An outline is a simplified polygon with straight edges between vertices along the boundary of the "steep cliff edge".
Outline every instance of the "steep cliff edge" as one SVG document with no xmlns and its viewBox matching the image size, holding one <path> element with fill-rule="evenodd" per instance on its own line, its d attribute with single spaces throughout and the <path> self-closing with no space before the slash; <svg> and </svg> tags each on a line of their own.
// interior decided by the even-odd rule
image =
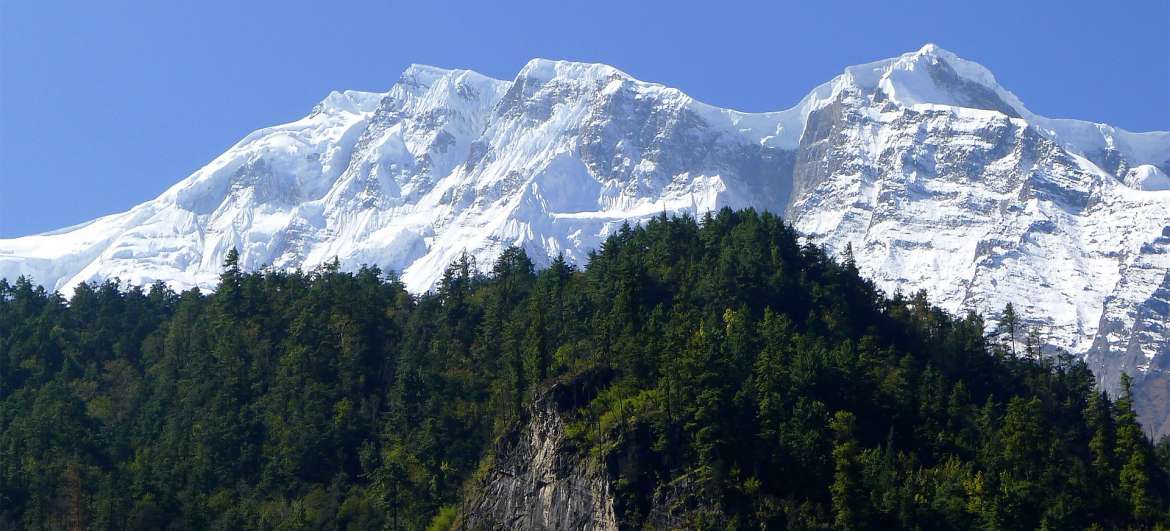
<svg viewBox="0 0 1170 531">
<path fill-rule="evenodd" d="M 683 529 L 696 518 L 717 513 L 709 510 L 714 497 L 699 488 L 699 483 L 687 473 L 660 484 L 654 481 L 626 485 L 626 490 L 649 489 L 641 502 L 624 498 L 620 483 L 622 477 L 629 474 L 632 461 L 652 458 L 643 451 L 650 442 L 637 434 L 605 432 L 605 450 L 587 448 L 568 434 L 569 426 L 614 377 L 613 369 L 597 367 L 551 384 L 525 411 L 524 419 L 508 434 L 499 440 L 484 464 L 482 476 L 475 481 L 461 507 L 456 528 L 478 530 L 527 529 L 617 530 L 622 529 Z M 598 429 L 595 423 L 588 429 Z"/>
<path fill-rule="evenodd" d="M 464 529 L 582 529 L 618 530 L 610 478 L 602 466 L 593 466 L 587 456 L 566 439 L 566 419 L 589 401 L 612 376 L 610 372 L 598 370 L 584 373 L 572 379 L 554 384 L 534 402 L 526 413 L 527 421 L 498 442 L 485 474 L 473 489 L 474 493 L 463 504 L 458 527 Z"/>
</svg>

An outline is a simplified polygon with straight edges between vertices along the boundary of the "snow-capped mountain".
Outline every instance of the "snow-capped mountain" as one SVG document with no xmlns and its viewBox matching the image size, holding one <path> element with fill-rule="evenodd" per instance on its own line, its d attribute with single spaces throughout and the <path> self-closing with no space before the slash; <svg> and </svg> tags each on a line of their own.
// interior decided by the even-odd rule
<svg viewBox="0 0 1170 531">
<path fill-rule="evenodd" d="M 1106 385 L 1114 389 L 1122 371 L 1139 376 L 1139 405 L 1152 431 L 1170 430 L 1170 132 L 1132 133 L 1105 125 L 1035 116 L 981 66 L 929 45 L 900 57 L 848 68 L 787 111 L 744 113 L 705 105 L 672 88 L 639 81 L 610 66 L 535 59 L 507 82 L 467 71 L 412 65 L 386 93 L 333 92 L 299 121 L 258 130 L 159 196 L 128 211 L 49 233 L 0 241 L 0 278 L 27 275 L 47 286 L 68 292 L 77 283 L 114 277 L 138 284 L 161 279 L 179 288 L 215 284 L 226 250 L 237 247 L 245 267 L 310 268 L 336 257 L 348 268 L 367 263 L 398 271 L 411 290 L 429 290 L 446 266 L 466 251 L 486 268 L 504 246 L 521 245 L 539 263 L 560 253 L 579 263 L 616 227 L 664 212 L 700 214 L 726 206 L 762 208 L 781 213 L 810 240 L 838 253 L 850 243 L 862 271 L 889 292 L 927 290 L 933 301 L 952 312 L 981 311 L 993 321 L 1009 301 L 1047 343 L 1085 357 Z"/>
</svg>

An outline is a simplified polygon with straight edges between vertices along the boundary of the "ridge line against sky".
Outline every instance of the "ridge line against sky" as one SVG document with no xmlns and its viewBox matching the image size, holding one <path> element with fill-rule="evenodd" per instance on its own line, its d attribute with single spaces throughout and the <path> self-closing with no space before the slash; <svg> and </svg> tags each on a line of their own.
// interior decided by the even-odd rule
<svg viewBox="0 0 1170 531">
<path fill-rule="evenodd" d="M 1108 123 L 1131 131 L 1170 130 L 1170 1 L 1133 1 L 1105 9 L 1098 2 L 981 2 L 976 5 L 918 2 L 703 3 L 541 2 L 462 3 L 458 2 L 352 2 L 340 7 L 308 1 L 235 3 L 218 1 L 182 6 L 116 0 L 98 5 L 44 0 L 36 2 L 0 2 L 0 237 L 14 237 L 56 229 L 125 210 L 156 195 L 205 164 L 252 130 L 301 118 L 331 90 L 386 91 L 411 62 L 471 70 L 508 80 L 531 58 L 540 57 L 610 64 L 641 80 L 672 86 L 707 104 L 751 112 L 783 110 L 848 66 L 896 56 L 933 42 L 990 70 L 1036 114 Z"/>
</svg>

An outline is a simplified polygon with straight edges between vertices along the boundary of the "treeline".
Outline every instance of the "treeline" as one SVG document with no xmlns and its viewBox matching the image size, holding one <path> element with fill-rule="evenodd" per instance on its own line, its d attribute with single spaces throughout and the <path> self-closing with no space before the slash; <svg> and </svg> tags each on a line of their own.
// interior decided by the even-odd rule
<svg viewBox="0 0 1170 531">
<path fill-rule="evenodd" d="M 1151 443 L 1137 424 L 1128 392 L 1112 400 L 1095 390 L 1091 374 L 1079 360 L 1014 357 L 988 342 L 979 316 L 953 317 L 927 303 L 924 295 L 886 297 L 860 277 L 851 259 L 839 264 L 815 247 L 800 245 L 795 232 L 774 215 L 725 210 L 701 220 L 659 217 L 637 228 L 621 227 L 579 270 L 559 259 L 538 273 L 521 249 L 508 249 L 485 275 L 466 257 L 449 267 L 434 292 L 413 297 L 394 276 L 370 267 L 343 273 L 336 263 L 308 273 L 273 271 L 244 273 L 232 252 L 214 294 L 108 283 L 80 286 L 68 300 L 21 279 L 0 288 L 0 529 L 418 529 L 451 525 L 460 501 L 490 463 L 493 442 L 524 423 L 526 403 L 552 380 L 604 367 L 616 376 L 572 421 L 568 431 L 583 455 L 610 469 L 622 526 L 643 528 L 656 491 L 683 478 L 701 499 L 687 510 L 687 528 L 1139 529 L 1170 525 L 1170 442 Z"/>
</svg>

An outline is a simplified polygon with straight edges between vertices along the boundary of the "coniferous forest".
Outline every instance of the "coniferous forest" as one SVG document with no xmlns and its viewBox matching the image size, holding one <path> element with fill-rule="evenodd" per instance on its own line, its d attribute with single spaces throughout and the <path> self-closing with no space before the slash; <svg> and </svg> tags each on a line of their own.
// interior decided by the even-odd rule
<svg viewBox="0 0 1170 531">
<path fill-rule="evenodd" d="M 600 369 L 612 375 L 595 397 L 573 414 L 567 432 L 581 455 L 611 469 L 619 525 L 639 530 L 656 488 L 685 475 L 704 497 L 686 526 L 719 529 L 1150 529 L 1170 525 L 1170 442 L 1149 440 L 1138 425 L 1129 393 L 1106 397 L 1082 362 L 996 345 L 978 315 L 952 316 L 927 304 L 925 294 L 886 296 L 860 277 L 850 258 L 837 263 L 818 248 L 801 245 L 794 231 L 773 214 L 725 210 L 701 219 L 663 217 L 615 232 L 581 269 L 558 260 L 538 272 L 521 249 L 508 248 L 485 275 L 466 257 L 451 265 L 434 291 L 417 297 L 390 274 L 371 267 L 344 273 L 338 263 L 310 272 L 242 272 L 233 252 L 213 294 L 107 283 L 81 286 L 67 299 L 21 280 L 0 283 L 0 529 L 442 529 L 459 522 L 459 506 L 491 463 L 496 442 L 527 422 L 527 406 L 550 384 Z"/>
</svg>

